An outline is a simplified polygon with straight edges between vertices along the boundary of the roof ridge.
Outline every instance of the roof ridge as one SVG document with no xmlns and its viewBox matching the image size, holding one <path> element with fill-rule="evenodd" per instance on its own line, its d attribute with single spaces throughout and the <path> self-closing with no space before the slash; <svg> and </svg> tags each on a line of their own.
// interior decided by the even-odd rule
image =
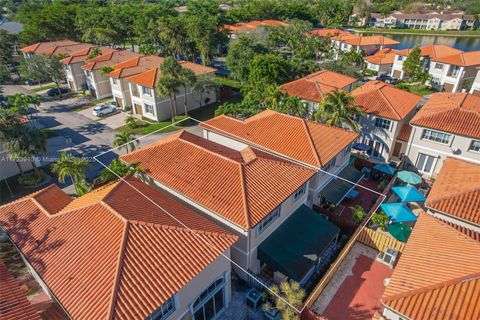
<svg viewBox="0 0 480 320">
<path fill-rule="evenodd" d="M 315 158 L 320 166 L 321 167 L 323 166 L 323 162 L 321 160 L 312 138 L 310 131 L 307 124 L 306 120 L 302 119 L 300 119 L 307 135 L 310 147 L 314 154 Z"/>
<path fill-rule="evenodd" d="M 384 88 L 388 86 L 385 84 L 380 88 L 378 90 L 381 95 L 387 103 L 391 110 L 393 110 L 394 114 L 396 114 L 398 118 L 402 119 L 402 117 L 401 116 L 393 106 L 389 99 L 388 99 L 382 91 L 383 87 Z"/>
<path fill-rule="evenodd" d="M 473 188 L 472 188 L 458 192 L 451 193 L 448 195 L 441 197 L 440 198 L 428 201 L 428 203 L 433 203 L 433 204 L 438 202 L 441 201 L 462 195 L 464 195 L 468 193 L 476 191 L 480 191 L 480 187 L 475 187 Z"/>
<path fill-rule="evenodd" d="M 247 185 L 245 177 L 245 170 L 243 165 L 239 164 L 240 176 L 241 187 L 242 195 L 242 200 L 244 207 L 245 220 L 247 228 L 251 228 L 252 227 L 249 214 L 249 207 L 247 193 Z"/>
<path fill-rule="evenodd" d="M 38 195 L 46 190 L 55 186 L 55 184 L 51 184 L 47 186 L 30 194 L 28 194 L 24 196 L 9 202 L 2 205 L 0 205 L 0 208 L 6 207 L 11 205 L 23 202 L 28 200 L 32 200 L 33 197 Z"/>
</svg>

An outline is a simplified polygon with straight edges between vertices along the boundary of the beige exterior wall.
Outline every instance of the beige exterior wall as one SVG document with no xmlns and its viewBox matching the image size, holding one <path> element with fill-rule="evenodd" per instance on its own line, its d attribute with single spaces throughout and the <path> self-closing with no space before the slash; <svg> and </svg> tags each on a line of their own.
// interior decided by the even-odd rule
<svg viewBox="0 0 480 320">
<path fill-rule="evenodd" d="M 84 70 L 85 75 L 88 86 L 95 90 L 96 98 L 99 99 L 107 98 L 112 96 L 112 93 L 109 78 L 105 75 L 102 74 L 100 70 L 96 70 L 89 72 L 91 71 Z"/>
<path fill-rule="evenodd" d="M 84 64 L 82 63 L 73 63 L 75 64 L 71 64 L 65 65 L 66 76 L 67 82 L 71 82 L 74 86 L 73 91 L 77 92 L 82 91 L 86 83 L 86 76 L 83 69 L 80 67 Z"/>
<path fill-rule="evenodd" d="M 389 74 L 391 73 L 392 65 L 393 64 L 384 64 L 378 65 L 380 64 L 375 64 L 368 62 L 367 63 L 366 68 L 370 70 L 376 71 L 378 75 Z"/>
<path fill-rule="evenodd" d="M 109 77 L 112 95 L 114 100 L 116 100 L 116 98 L 121 99 L 123 105 L 123 109 L 126 110 L 128 107 L 132 106 L 132 102 L 131 97 L 130 88 L 126 79 L 122 78 L 117 78 Z M 118 109 L 119 108 L 121 107 L 117 105 Z"/>
<path fill-rule="evenodd" d="M 432 77 L 432 85 L 439 89 L 443 89 L 444 86 L 452 86 L 452 90 L 447 90 L 447 92 L 458 92 L 467 91 L 471 88 L 464 88 L 464 83 L 467 81 L 473 81 L 476 77 L 478 65 L 465 67 L 459 67 L 452 65 L 436 62 L 432 62 L 429 69 L 429 73 Z M 454 68 L 458 68 L 459 71 L 453 72 Z"/>
</svg>

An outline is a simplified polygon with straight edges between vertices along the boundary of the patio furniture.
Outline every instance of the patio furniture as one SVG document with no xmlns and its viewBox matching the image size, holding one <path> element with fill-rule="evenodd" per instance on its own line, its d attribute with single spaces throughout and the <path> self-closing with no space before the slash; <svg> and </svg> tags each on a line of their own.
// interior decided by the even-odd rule
<svg viewBox="0 0 480 320">
<path fill-rule="evenodd" d="M 406 186 L 395 186 L 390 189 L 399 197 L 401 201 L 406 202 L 425 202 L 426 200 L 425 196 L 421 193 L 413 186 L 408 185 Z"/>
<path fill-rule="evenodd" d="M 417 174 L 413 172 L 404 170 L 397 172 L 397 177 L 402 181 L 408 184 L 414 185 L 418 184 L 422 182 L 422 178 Z"/>
<path fill-rule="evenodd" d="M 399 241 L 406 243 L 412 231 L 412 228 L 402 223 L 393 223 L 388 225 L 387 230 L 393 237 Z"/>
<path fill-rule="evenodd" d="M 355 189 L 351 189 L 353 190 L 350 190 L 347 194 L 345 198 L 349 200 L 353 200 L 354 199 L 359 195 L 359 191 Z"/>
<path fill-rule="evenodd" d="M 416 215 L 403 203 L 385 203 L 380 206 L 380 207 L 386 214 L 390 219 L 393 222 L 409 222 L 416 221 L 417 219 Z"/>
<path fill-rule="evenodd" d="M 257 289 L 253 288 L 249 290 L 246 295 L 246 301 L 247 307 L 254 311 L 256 311 L 259 307 L 261 303 L 261 299 L 262 295 L 261 294 Z"/>
<path fill-rule="evenodd" d="M 374 169 L 381 172 L 386 174 L 390 176 L 392 176 L 395 174 L 396 170 L 395 168 L 387 164 L 375 164 L 373 168 Z"/>
</svg>

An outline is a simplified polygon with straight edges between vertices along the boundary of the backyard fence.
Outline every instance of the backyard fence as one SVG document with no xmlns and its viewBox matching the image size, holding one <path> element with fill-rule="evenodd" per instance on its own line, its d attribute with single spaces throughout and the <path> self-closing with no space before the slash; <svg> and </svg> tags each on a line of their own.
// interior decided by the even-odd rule
<svg viewBox="0 0 480 320">
<path fill-rule="evenodd" d="M 369 228 L 364 228 L 359 234 L 357 241 L 358 241 L 381 252 L 385 252 L 387 248 L 391 248 L 401 252 L 403 251 L 405 244 L 395 239 L 390 236 L 376 231 Z"/>
</svg>

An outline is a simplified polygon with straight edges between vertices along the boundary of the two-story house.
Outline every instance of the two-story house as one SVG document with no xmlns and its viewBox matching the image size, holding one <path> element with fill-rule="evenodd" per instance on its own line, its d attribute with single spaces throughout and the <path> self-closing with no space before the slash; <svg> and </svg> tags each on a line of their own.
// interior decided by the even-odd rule
<svg viewBox="0 0 480 320">
<path fill-rule="evenodd" d="M 148 180 L 150 184 L 168 192 L 221 224 L 241 238 L 232 246 L 231 257 L 235 263 L 233 268 L 239 276 L 245 279 L 250 278 L 243 270 L 260 274 L 269 266 L 271 278 L 282 279 L 286 277 L 304 284 L 324 260 L 324 254 L 330 252 L 335 245 L 338 229 L 333 224 L 318 220 L 318 215 L 305 205 L 310 181 L 315 174 L 314 170 L 252 147 L 234 149 L 211 141 L 185 131 L 181 131 L 157 142 L 122 156 L 122 160 L 128 163 L 136 163 L 148 172 Z M 281 228 L 280 232 L 288 231 L 293 232 L 290 228 L 298 227 L 298 223 L 303 220 L 304 225 L 313 224 L 328 231 L 327 241 L 321 239 L 321 234 L 305 227 L 303 235 L 293 235 L 276 241 L 276 247 L 291 255 L 289 260 L 282 262 L 277 259 L 278 265 L 272 262 L 277 251 L 264 250 L 265 243 Z M 301 247 L 307 245 L 302 238 L 307 234 L 320 242 L 313 241 L 311 255 L 307 258 L 303 257 L 301 249 L 293 251 L 287 248 L 294 244 Z"/>
<path fill-rule="evenodd" d="M 354 97 L 356 106 L 360 108 L 365 114 L 357 120 L 360 126 L 360 134 L 359 141 L 370 146 L 369 155 L 382 161 L 389 161 L 392 157 L 399 158 L 405 153 L 406 147 L 406 142 L 401 138 L 404 134 L 401 132 L 408 129 L 408 123 L 415 113 L 422 97 L 418 95 L 399 89 L 392 85 L 379 81 L 370 81 L 352 91 L 351 95 Z"/>
<path fill-rule="evenodd" d="M 86 60 L 85 64 L 81 66 L 85 74 L 87 87 L 91 95 L 97 99 L 103 99 L 112 96 L 112 91 L 109 78 L 105 72 L 109 68 L 117 64 L 134 58 L 139 56 L 139 54 L 125 50 L 116 50 L 111 52 L 103 54 L 94 58 Z"/>
<path fill-rule="evenodd" d="M 161 69 L 157 66 L 149 70 L 126 78 L 129 87 L 130 99 L 133 108 L 133 112 L 156 121 L 162 121 L 171 118 L 171 110 L 169 97 L 161 96 L 157 93 L 156 87 L 161 76 Z M 208 103 L 212 103 L 216 101 L 216 90 L 211 90 L 202 94 L 194 92 L 192 87 L 187 87 L 187 111 L 196 109 Z M 201 76 L 214 73 L 216 69 L 193 63 L 184 61 L 180 61 L 180 65 L 184 68 L 191 69 L 196 76 Z M 184 101 L 185 95 L 184 88 L 180 87 L 176 96 L 176 103 L 177 107 L 176 114 L 183 114 L 185 111 Z"/>
<path fill-rule="evenodd" d="M 322 124 L 269 110 L 267 110 L 244 120 L 240 120 L 222 115 L 199 124 L 203 129 L 203 136 L 207 139 L 239 150 L 249 145 L 257 147 L 313 169 L 317 173 L 309 183 L 307 205 L 322 205 L 328 202 L 336 205 L 341 202 L 350 189 L 354 187 L 353 183 L 357 183 L 361 174 L 349 165 L 351 146 L 353 142 L 359 135 L 355 132 Z M 353 182 L 349 183 L 344 180 L 334 178 L 339 176 Z M 336 189 L 334 195 L 328 190 Z"/>
<path fill-rule="evenodd" d="M 431 97 L 410 122 L 412 127 L 406 155 L 419 172 L 428 176 L 435 176 L 439 173 L 446 158 L 451 157 L 476 163 L 480 163 L 480 97 L 465 93 L 435 93 Z"/>
<path fill-rule="evenodd" d="M 470 90 L 470 86 L 476 75 L 478 66 L 480 68 L 480 50 L 478 51 L 463 52 L 454 55 L 439 57 L 431 59 L 431 62 L 429 70 L 432 85 L 440 90 L 447 92 L 461 92 L 466 90 Z"/>
<path fill-rule="evenodd" d="M 472 84 L 472 86 L 470 90 L 470 94 L 472 94 L 476 96 L 480 96 L 480 66 L 477 71 L 477 72 L 476 76 Z"/>
<path fill-rule="evenodd" d="M 71 198 L 54 184 L 34 193 L 0 207 L 0 227 L 5 231 L 21 253 L 29 270 L 46 294 L 60 304 L 68 319 L 86 320 L 95 319 L 220 319 L 231 301 L 231 271 L 230 248 L 239 238 L 166 193 L 157 190 L 133 177 L 128 177 L 123 180 L 104 186 L 76 199 Z"/>
<path fill-rule="evenodd" d="M 356 52 L 363 53 L 368 56 L 373 54 L 380 50 L 385 48 L 396 49 L 399 43 L 399 42 L 387 37 L 381 36 L 374 36 L 352 35 L 339 35 L 331 38 L 332 42 L 337 48 L 337 50 L 345 52 L 355 51 Z M 336 59 L 338 59 L 340 55 L 336 54 Z"/>
<path fill-rule="evenodd" d="M 462 53 L 462 51 L 457 49 L 452 48 L 448 46 L 439 44 L 429 45 L 420 47 L 420 53 L 422 57 L 422 61 L 425 71 L 428 71 L 430 67 L 430 63 L 431 59 L 458 54 Z M 412 50 L 413 49 L 404 49 L 397 51 L 395 56 L 391 71 L 391 77 L 398 79 L 403 79 L 405 75 L 403 68 L 403 64 Z"/>
<path fill-rule="evenodd" d="M 385 49 L 380 50 L 374 54 L 369 56 L 364 57 L 364 60 L 366 69 L 374 72 L 378 75 L 385 75 L 391 73 L 392 66 L 396 56 L 397 50 L 388 48 L 383 48 Z"/>
<path fill-rule="evenodd" d="M 69 87 L 72 91 L 77 92 L 87 89 L 86 76 L 84 71 L 81 67 L 84 65 L 86 60 L 93 50 L 99 50 L 99 56 L 105 54 L 115 51 L 115 49 L 107 47 L 102 47 L 92 46 L 72 53 L 67 57 L 59 61 L 64 64 L 66 79 Z"/>
</svg>

